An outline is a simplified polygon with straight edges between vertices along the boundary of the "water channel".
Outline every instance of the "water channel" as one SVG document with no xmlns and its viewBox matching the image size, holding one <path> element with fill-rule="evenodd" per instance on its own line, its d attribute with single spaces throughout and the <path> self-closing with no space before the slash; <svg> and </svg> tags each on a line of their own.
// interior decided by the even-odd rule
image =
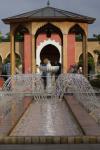
<svg viewBox="0 0 100 150">
<path fill-rule="evenodd" d="M 17 125 L 12 132 L 10 136 L 62 136 L 60 135 L 65 136 L 63 135 L 69 136 L 82 135 L 82 133 L 79 127 L 76 123 L 76 122 L 68 108 L 68 107 L 65 101 L 63 100 L 64 101 L 54 102 L 50 102 L 48 98 L 48 101 L 45 103 L 41 103 L 35 102 L 35 103 L 33 102 L 28 109 Z"/>
<path fill-rule="evenodd" d="M 82 132 L 79 127 L 77 123 L 63 98 L 64 94 L 72 94 L 75 98 L 87 112 L 91 114 L 99 123 L 100 119 L 100 103 L 96 96 L 94 91 L 88 80 L 82 75 L 76 74 L 61 74 L 56 81 L 56 83 L 52 85 L 52 90 L 45 89 L 44 86 L 43 81 L 40 75 L 34 74 L 29 74 L 27 75 L 16 75 L 8 79 L 5 83 L 3 87 L 3 89 L 0 94 L 0 102 L 2 105 L 1 104 L 2 112 L 0 113 L 1 119 L 3 115 L 4 116 L 1 124 L 4 131 L 7 127 L 7 133 L 11 128 L 12 130 L 12 122 L 15 127 L 11 133 L 10 136 L 61 136 L 73 136 L 82 135 Z M 25 98 L 27 94 L 32 98 L 33 98 L 30 105 L 26 111 L 25 107 L 26 109 L 26 100 Z M 9 107 L 7 101 L 10 100 Z M 18 121 L 16 127 L 15 125 L 18 118 Z M 5 132 L 1 134 L 4 135 L 6 134 Z M 20 120 L 20 116 L 22 116 L 21 119 Z M 8 126 L 8 122 L 9 124 L 9 129 Z M 2 107 L 3 104 L 4 107 Z M 23 117 L 22 115 L 24 113 Z"/>
</svg>

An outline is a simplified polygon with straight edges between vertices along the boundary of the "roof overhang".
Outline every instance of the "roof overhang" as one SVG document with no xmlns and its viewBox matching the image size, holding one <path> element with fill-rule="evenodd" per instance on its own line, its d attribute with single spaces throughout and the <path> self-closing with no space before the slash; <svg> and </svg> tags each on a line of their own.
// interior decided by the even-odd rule
<svg viewBox="0 0 100 150">
<path fill-rule="evenodd" d="M 33 19 L 29 18 L 22 18 L 10 19 L 6 18 L 1 20 L 6 24 L 19 23 L 20 23 L 24 22 L 22 23 L 27 22 L 33 22 L 38 21 L 36 22 L 46 21 L 50 22 L 51 21 L 56 21 L 60 22 L 64 21 L 75 22 L 86 23 L 90 24 L 95 23 L 93 22 L 97 19 L 93 18 L 89 20 L 90 19 L 86 20 L 85 18 L 85 20 L 78 18 L 80 19 L 76 18 L 78 19 L 74 18 L 59 18 L 61 17 L 57 18 L 51 18 L 53 17 L 49 18 L 45 18 L 41 17 L 43 18 L 31 18 Z"/>
<path fill-rule="evenodd" d="M 18 23 L 27 22 L 43 21 L 49 21 L 47 22 L 54 21 L 64 21 L 77 22 L 81 23 L 79 22 L 90 24 L 92 24 L 96 19 L 91 17 L 85 16 L 71 12 L 64 10 L 59 9 L 57 8 L 49 7 L 45 7 L 43 8 L 42 8 L 28 12 L 14 16 L 2 19 L 2 21 L 6 24 Z"/>
</svg>

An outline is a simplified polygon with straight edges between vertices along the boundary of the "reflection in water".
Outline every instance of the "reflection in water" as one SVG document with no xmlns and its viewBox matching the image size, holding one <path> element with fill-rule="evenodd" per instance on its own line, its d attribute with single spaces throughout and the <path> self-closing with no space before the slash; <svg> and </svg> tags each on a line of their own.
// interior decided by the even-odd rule
<svg viewBox="0 0 100 150">
<path fill-rule="evenodd" d="M 49 136 L 60 135 L 58 136 L 64 135 L 68 136 L 73 135 L 82 135 L 82 134 L 79 128 L 74 119 L 70 113 L 68 108 L 65 102 L 66 101 L 57 102 L 49 101 L 49 98 L 48 101 L 45 103 L 32 103 L 20 121 L 11 134 L 11 136 L 44 136 L 48 135 Z"/>
</svg>

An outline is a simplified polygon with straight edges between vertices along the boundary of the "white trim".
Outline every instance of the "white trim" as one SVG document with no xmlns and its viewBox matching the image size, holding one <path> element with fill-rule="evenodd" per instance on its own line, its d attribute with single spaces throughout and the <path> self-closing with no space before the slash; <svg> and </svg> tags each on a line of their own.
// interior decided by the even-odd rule
<svg viewBox="0 0 100 150">
<path fill-rule="evenodd" d="M 40 65 L 40 60 L 41 62 L 40 58 L 40 54 L 42 49 L 46 46 L 50 44 L 55 46 L 58 50 L 60 54 L 60 64 L 62 62 L 62 58 L 61 45 L 60 46 L 59 42 L 57 42 L 54 40 L 49 39 L 47 40 L 43 40 L 45 41 L 41 42 L 39 46 L 37 46 L 36 53 L 36 65 Z"/>
</svg>

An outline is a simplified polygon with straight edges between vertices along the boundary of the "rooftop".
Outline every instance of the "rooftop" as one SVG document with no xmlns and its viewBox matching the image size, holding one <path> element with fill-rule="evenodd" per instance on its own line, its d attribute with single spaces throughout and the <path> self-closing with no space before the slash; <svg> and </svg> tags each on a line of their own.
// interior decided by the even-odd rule
<svg viewBox="0 0 100 150">
<path fill-rule="evenodd" d="M 90 17 L 78 14 L 64 10 L 63 10 L 56 8 L 50 7 L 49 5 L 46 7 L 42 8 L 28 12 L 14 16 L 2 19 L 4 22 L 4 23 L 8 24 L 12 23 L 21 22 L 38 21 L 51 21 L 49 20 L 54 21 L 68 21 L 81 22 L 91 24 L 97 19 Z"/>
</svg>

